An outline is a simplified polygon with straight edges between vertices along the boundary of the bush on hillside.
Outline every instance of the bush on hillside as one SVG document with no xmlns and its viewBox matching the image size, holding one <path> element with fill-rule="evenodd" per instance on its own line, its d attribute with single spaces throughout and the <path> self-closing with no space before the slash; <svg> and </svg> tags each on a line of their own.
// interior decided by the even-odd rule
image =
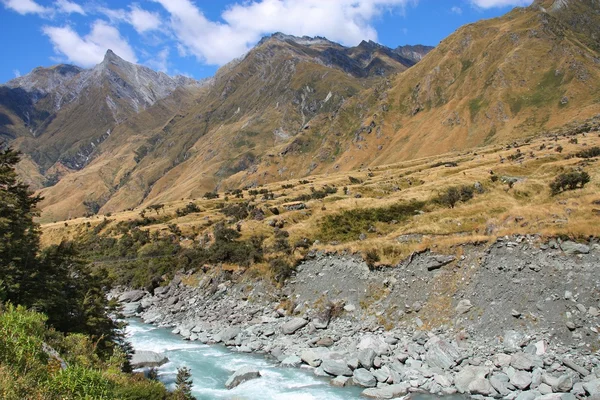
<svg viewBox="0 0 600 400">
<path fill-rule="evenodd" d="M 458 202 L 466 202 L 473 198 L 474 192 L 473 187 L 466 185 L 458 187 L 452 187 L 448 188 L 434 200 L 439 204 L 441 204 L 450 208 L 454 208 Z"/>
<path fill-rule="evenodd" d="M 550 183 L 550 187 L 552 195 L 556 195 L 563 191 L 570 190 L 574 190 L 578 188 L 583 188 L 586 184 L 590 182 L 590 176 L 587 172 L 583 171 L 570 171 L 572 172 L 563 173 L 556 177 L 554 181 Z"/>
<path fill-rule="evenodd" d="M 591 148 L 583 150 L 577 153 L 576 152 L 576 157 L 588 159 L 589 158 L 594 158 L 600 156 L 600 147 L 595 146 Z"/>
</svg>

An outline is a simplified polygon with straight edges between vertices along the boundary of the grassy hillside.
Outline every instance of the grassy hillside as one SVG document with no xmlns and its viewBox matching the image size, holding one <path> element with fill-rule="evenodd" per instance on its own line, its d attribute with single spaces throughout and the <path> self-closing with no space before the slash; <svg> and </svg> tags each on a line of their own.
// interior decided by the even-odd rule
<svg viewBox="0 0 600 400">
<path fill-rule="evenodd" d="M 284 181 L 242 191 L 220 192 L 217 199 L 202 198 L 164 203 L 154 210 L 141 207 L 125 212 L 46 224 L 42 226 L 44 244 L 56 243 L 66 239 L 83 239 L 87 253 L 97 262 L 110 267 L 117 278 L 140 286 L 180 268 L 191 269 L 222 263 L 227 268 L 248 270 L 275 278 L 279 271 L 272 259 L 282 259 L 291 267 L 310 250 L 356 251 L 377 265 L 394 265 L 415 251 L 430 248 L 443 252 L 460 243 L 494 240 L 498 237 L 515 233 L 580 238 L 596 235 L 600 216 L 599 133 L 594 132 L 552 136 L 517 142 L 506 146 L 489 146 L 473 151 L 447 153 L 439 156 L 334 174 L 311 176 L 305 179 Z M 549 186 L 558 176 L 573 171 L 590 173 L 590 181 L 585 187 L 552 194 Z M 472 198 L 465 197 L 451 208 L 445 196 L 451 186 L 472 192 Z M 236 254 L 248 254 L 249 246 L 261 250 L 254 263 L 240 266 Z M 224 228 L 240 233 L 239 237 L 222 243 L 215 239 L 216 230 Z M 220 253 L 225 242 L 230 251 Z M 258 247 L 254 246 L 256 238 L 261 238 Z"/>
</svg>

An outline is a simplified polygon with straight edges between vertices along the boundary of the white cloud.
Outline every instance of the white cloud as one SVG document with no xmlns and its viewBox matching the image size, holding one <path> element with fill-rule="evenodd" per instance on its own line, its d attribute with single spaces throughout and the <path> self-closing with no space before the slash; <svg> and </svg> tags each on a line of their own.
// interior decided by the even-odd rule
<svg viewBox="0 0 600 400">
<path fill-rule="evenodd" d="M 159 29 L 161 23 L 160 16 L 156 13 L 150 12 L 141 8 L 137 5 L 133 5 L 130 12 L 128 16 L 129 21 L 133 26 L 137 32 L 141 34 L 145 32 Z"/>
<path fill-rule="evenodd" d="M 531 4 L 534 0 L 470 0 L 471 4 L 477 7 L 485 9 L 512 6 L 510 7 L 521 6 L 527 6 Z"/>
<path fill-rule="evenodd" d="M 243 54 L 264 35 L 279 31 L 298 36 L 323 36 L 346 45 L 356 45 L 362 40 L 377 40 L 377 32 L 371 23 L 386 10 L 402 9 L 409 4 L 415 4 L 418 0 L 260 0 L 231 5 L 221 16 L 225 23 L 208 20 L 191 0 L 154 0 L 162 5 L 171 16 L 171 27 L 180 44 L 184 46 L 186 51 L 206 63 L 221 65 Z"/>
<path fill-rule="evenodd" d="M 21 73 L 20 70 L 16 69 L 15 70 L 14 68 L 13 73 L 15 77 L 16 78 L 17 78 L 21 77 Z"/>
<path fill-rule="evenodd" d="M 86 15 L 86 14 L 82 7 L 78 4 L 74 2 L 67 0 L 57 0 L 55 3 L 56 8 L 61 12 L 68 14 L 75 13 L 81 14 L 82 15 Z"/>
<path fill-rule="evenodd" d="M 124 59 L 131 62 L 137 62 L 137 58 L 133 50 L 127 41 L 121 36 L 119 31 L 114 27 L 101 20 L 96 20 L 92 26 L 91 32 L 87 35 L 82 37 L 69 26 L 59 27 L 45 26 L 41 29 L 50 39 L 56 52 L 65 56 L 69 61 L 84 67 L 89 67 L 99 63 L 103 60 L 104 55 L 108 49 L 112 49 L 115 53 Z"/>
<path fill-rule="evenodd" d="M 168 72 L 168 59 L 170 52 L 169 48 L 165 48 L 157 53 L 155 57 L 146 62 L 149 67 L 155 70 L 166 73 Z"/>
<path fill-rule="evenodd" d="M 462 10 L 461 8 L 457 6 L 453 6 L 450 11 L 451 11 L 451 13 L 455 14 L 460 15 L 462 14 Z"/>
<path fill-rule="evenodd" d="M 47 14 L 52 12 L 52 9 L 42 6 L 32 0 L 2 0 L 3 5 L 4 4 L 5 8 L 10 9 L 22 15 L 31 14 Z"/>
</svg>

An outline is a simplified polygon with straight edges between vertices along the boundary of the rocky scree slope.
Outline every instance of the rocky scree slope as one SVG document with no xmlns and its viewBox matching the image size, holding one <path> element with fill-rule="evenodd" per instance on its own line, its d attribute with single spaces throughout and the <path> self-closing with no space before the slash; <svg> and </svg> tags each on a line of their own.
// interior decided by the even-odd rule
<svg viewBox="0 0 600 400">
<path fill-rule="evenodd" d="M 513 236 L 500 239 L 490 245 L 472 244 L 458 247 L 455 254 L 416 253 L 393 268 L 371 271 L 363 261 L 351 255 L 315 253 L 300 264 L 295 275 L 280 290 L 263 281 L 249 281 L 242 276 L 198 272 L 178 275 L 167 285 L 154 288 L 151 293 L 139 290 L 111 293 L 124 303 L 124 314 L 141 316 L 146 322 L 169 327 L 188 340 L 224 344 L 239 352 L 257 352 L 273 356 L 284 366 L 310 368 L 317 375 L 331 378 L 334 386 L 357 385 L 365 388 L 363 395 L 368 398 L 395 398 L 414 391 L 441 394 L 466 393 L 477 399 L 497 398 L 518 399 L 573 399 L 600 395 L 600 360 L 598 356 L 600 320 L 600 283 L 597 269 L 600 258 L 600 245 L 596 239 L 586 244 L 556 240 L 545 243 L 535 236 Z"/>
</svg>

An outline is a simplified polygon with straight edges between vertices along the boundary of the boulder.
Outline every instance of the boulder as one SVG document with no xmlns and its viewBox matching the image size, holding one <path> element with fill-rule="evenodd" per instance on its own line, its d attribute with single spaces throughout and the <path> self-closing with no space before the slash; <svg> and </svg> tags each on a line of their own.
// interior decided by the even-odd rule
<svg viewBox="0 0 600 400">
<path fill-rule="evenodd" d="M 141 303 L 137 302 L 131 302 L 123 305 L 121 310 L 121 314 L 126 318 L 133 317 L 138 313 L 142 311 Z"/>
<path fill-rule="evenodd" d="M 293 319 L 283 324 L 281 327 L 282 332 L 287 335 L 290 335 L 294 333 L 308 324 L 308 321 L 302 318 L 293 318 Z"/>
<path fill-rule="evenodd" d="M 228 327 L 230 328 L 226 328 L 217 334 L 214 338 L 217 343 L 221 341 L 225 343 L 226 343 L 235 339 L 241 331 L 242 330 L 238 327 Z"/>
<path fill-rule="evenodd" d="M 524 371 L 516 371 L 510 380 L 510 383 L 518 389 L 523 390 L 527 389 L 531 384 L 532 382 L 532 374 L 528 372 Z"/>
<path fill-rule="evenodd" d="M 510 365 L 514 368 L 518 370 L 524 370 L 528 371 L 532 370 L 534 365 L 532 360 L 530 356 L 522 352 L 517 352 L 511 356 L 511 360 Z"/>
<path fill-rule="evenodd" d="M 357 344 L 357 349 L 360 350 L 371 348 L 379 355 L 385 354 L 389 354 L 390 350 L 390 346 L 386 343 L 384 339 L 371 335 L 364 335 L 361 339 L 358 345 Z"/>
<path fill-rule="evenodd" d="M 377 386 L 377 381 L 374 375 L 366 369 L 362 368 L 357 368 L 353 373 L 352 377 L 354 384 L 360 386 L 369 388 Z"/>
<path fill-rule="evenodd" d="M 484 396 L 488 396 L 495 393 L 494 389 L 490 382 L 485 378 L 477 378 L 469 384 L 468 389 L 469 393 L 474 394 L 482 395 Z"/>
<path fill-rule="evenodd" d="M 441 268 L 441 267 L 450 263 L 456 259 L 453 255 L 430 255 L 425 259 L 424 263 L 428 271 L 432 271 Z"/>
<path fill-rule="evenodd" d="M 124 293 L 120 295 L 118 301 L 122 303 L 125 303 L 136 302 L 140 300 L 145 296 L 145 292 L 141 290 L 132 290 Z"/>
<path fill-rule="evenodd" d="M 328 353 L 327 349 L 323 351 L 318 351 L 318 349 L 307 349 L 302 352 L 300 356 L 301 360 L 312 367 L 318 367 L 321 365 L 324 354 Z"/>
<path fill-rule="evenodd" d="M 133 369 L 148 367 L 158 367 L 168 362 L 168 358 L 164 354 L 151 351 L 147 351 L 137 350 L 132 356 L 130 363 Z"/>
<path fill-rule="evenodd" d="M 358 360 L 360 364 L 363 368 L 369 369 L 373 367 L 373 363 L 375 358 L 378 354 L 371 348 L 365 348 L 367 349 L 360 350 L 358 353 Z"/>
<path fill-rule="evenodd" d="M 334 376 L 352 376 L 353 374 L 352 370 L 349 368 L 344 360 L 338 360 L 328 359 L 323 361 L 320 367 L 327 373 Z"/>
<path fill-rule="evenodd" d="M 560 246 L 564 253 L 571 255 L 578 254 L 588 254 L 590 251 L 590 247 L 584 244 L 577 243 L 572 241 L 564 241 Z"/>
<path fill-rule="evenodd" d="M 302 362 L 301 358 L 295 355 L 291 355 L 287 357 L 281 362 L 281 367 L 290 367 L 294 368 L 299 367 L 302 363 Z"/>
<path fill-rule="evenodd" d="M 379 388 L 372 388 L 366 389 L 361 393 L 363 397 L 371 399 L 392 399 L 404 396 L 408 393 L 408 390 L 411 386 L 409 382 L 402 382 L 404 383 L 390 385 Z"/>
<path fill-rule="evenodd" d="M 449 369 L 454 366 L 461 357 L 460 351 L 453 345 L 443 340 L 438 340 L 428 342 L 428 349 L 425 355 L 425 360 L 430 367 L 444 369 Z"/>
<path fill-rule="evenodd" d="M 330 383 L 332 386 L 339 387 L 344 387 L 348 385 L 350 378 L 348 377 L 342 376 L 338 376 L 330 381 Z"/>
<path fill-rule="evenodd" d="M 470 383 L 476 380 L 486 378 L 490 370 L 486 367 L 476 366 L 469 365 L 464 367 L 461 371 L 457 373 L 454 379 L 455 386 L 460 393 L 469 393 L 469 387 Z"/>
<path fill-rule="evenodd" d="M 248 366 L 244 366 L 239 369 L 233 373 L 225 383 L 225 387 L 228 389 L 232 389 L 245 382 L 254 379 L 258 378 L 261 376 L 259 371 L 252 367 Z"/>
<path fill-rule="evenodd" d="M 473 307 L 469 299 L 463 299 L 462 301 L 461 299 L 455 309 L 456 313 L 460 315 L 460 314 L 464 314 L 466 313 Z"/>
<path fill-rule="evenodd" d="M 589 396 L 600 395 L 600 379 L 596 379 L 588 382 L 583 382 L 583 386 L 585 390 L 588 394 Z"/>
<path fill-rule="evenodd" d="M 565 392 L 570 392 L 573 387 L 574 382 L 573 381 L 572 377 L 569 375 L 565 374 L 565 375 L 560 376 L 557 381 L 555 386 L 552 387 L 553 391 L 558 393 Z"/>
</svg>

